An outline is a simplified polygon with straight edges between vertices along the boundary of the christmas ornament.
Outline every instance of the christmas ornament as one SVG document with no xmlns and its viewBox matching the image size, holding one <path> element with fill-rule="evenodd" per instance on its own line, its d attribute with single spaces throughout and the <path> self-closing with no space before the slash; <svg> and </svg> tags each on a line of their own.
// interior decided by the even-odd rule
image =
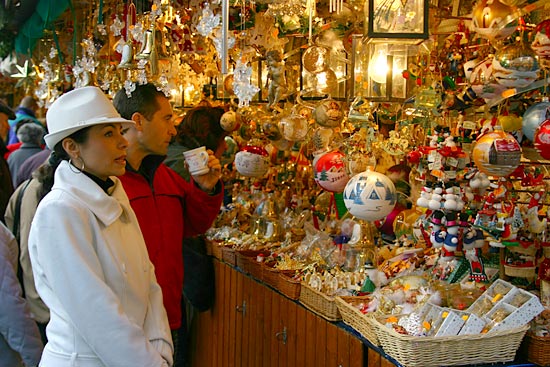
<svg viewBox="0 0 550 367">
<path fill-rule="evenodd" d="M 520 163 L 521 157 L 521 147 L 515 138 L 510 134 L 505 132 L 497 125 L 494 131 L 484 134 L 478 138 L 472 150 L 473 159 L 479 170 L 489 175 L 502 177 L 510 174 L 517 168 Z"/>
<path fill-rule="evenodd" d="M 309 72 L 313 74 L 321 73 L 325 71 L 329 68 L 328 63 L 330 52 L 327 48 L 319 46 L 310 46 L 304 53 L 302 57 L 302 63 L 304 68 Z"/>
<path fill-rule="evenodd" d="M 531 105 L 525 112 L 523 116 L 523 125 L 522 129 L 523 133 L 530 141 L 534 141 L 534 136 L 536 128 L 544 121 L 547 119 L 547 116 L 550 112 L 550 102 L 546 101 L 547 102 L 542 102 Z"/>
<path fill-rule="evenodd" d="M 237 129 L 239 124 L 238 121 L 238 117 L 236 112 L 235 111 L 229 110 L 222 115 L 220 119 L 220 125 L 224 131 L 231 132 Z"/>
<path fill-rule="evenodd" d="M 472 10 L 472 16 L 471 29 L 483 37 L 491 41 L 504 39 L 509 36 L 516 30 L 518 14 L 515 7 L 505 4 L 498 0 L 478 0 Z"/>
<path fill-rule="evenodd" d="M 539 153 L 544 159 L 550 159 L 550 119 L 546 119 L 536 130 L 534 137 L 534 144 L 536 149 Z"/>
<path fill-rule="evenodd" d="M 341 124 L 343 117 L 343 112 L 340 104 L 336 101 L 330 98 L 321 101 L 316 107 L 313 112 L 313 117 L 316 123 L 321 126 L 330 128 L 337 127 Z"/>
<path fill-rule="evenodd" d="M 263 147 L 255 146 L 244 146 L 235 156 L 235 166 L 237 170 L 241 175 L 249 177 L 261 177 L 266 173 L 269 167 L 268 152 Z"/>
<path fill-rule="evenodd" d="M 533 41 L 530 45 L 539 58 L 540 65 L 546 68 L 550 67 L 550 19 L 546 19 L 537 25 L 535 29 L 535 36 Z"/>
<path fill-rule="evenodd" d="M 315 182 L 322 188 L 327 191 L 334 192 L 342 192 L 350 177 L 346 174 L 343 158 L 344 158 L 344 154 L 338 151 L 333 151 L 321 155 L 314 163 Z"/>
<path fill-rule="evenodd" d="M 345 205 L 349 212 L 357 218 L 369 221 L 373 221 L 381 219 L 388 215 L 393 209 L 397 200 L 397 195 L 395 187 L 392 181 L 387 176 L 374 171 L 368 170 L 351 178 L 345 187 L 343 196 Z"/>
<path fill-rule="evenodd" d="M 239 100 L 238 108 L 248 106 L 254 95 L 255 95 L 259 92 L 260 88 L 252 84 L 251 83 L 252 68 L 248 66 L 246 62 L 243 64 L 241 60 L 238 60 L 234 71 L 234 80 L 233 87 L 235 94 Z"/>
<path fill-rule="evenodd" d="M 291 141 L 299 141 L 303 140 L 307 136 L 308 128 L 308 122 L 306 118 L 301 115 L 296 113 L 293 111 L 290 115 L 284 116 L 280 119 L 278 126 L 281 133 L 284 139 Z"/>
<path fill-rule="evenodd" d="M 196 27 L 198 33 L 204 37 L 208 37 L 212 33 L 213 29 L 217 27 L 220 23 L 220 15 L 214 15 L 212 11 L 209 6 L 207 2 L 202 11 L 202 15 Z"/>
<path fill-rule="evenodd" d="M 514 43 L 504 47 L 497 52 L 493 61 L 493 76 L 498 83 L 507 87 L 526 87 L 532 83 L 538 78 L 539 66 L 537 61 L 535 52 L 523 41 L 518 43 Z"/>
</svg>

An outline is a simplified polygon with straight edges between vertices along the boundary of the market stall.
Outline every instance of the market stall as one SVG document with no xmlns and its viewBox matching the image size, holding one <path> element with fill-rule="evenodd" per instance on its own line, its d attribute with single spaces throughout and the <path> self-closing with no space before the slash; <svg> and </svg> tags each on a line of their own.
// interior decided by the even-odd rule
<svg viewBox="0 0 550 367">
<path fill-rule="evenodd" d="M 549 227 L 550 103 L 548 99 L 550 56 L 550 5 L 545 0 L 445 0 L 209 1 L 125 1 L 57 2 L 42 0 L 24 3 L 26 12 L 6 2 L 0 22 L 0 31 L 10 35 L 0 42 L 2 96 L 12 101 L 31 93 L 46 110 L 65 90 L 95 84 L 111 96 L 123 87 L 129 94 L 137 84 L 153 82 L 169 97 L 178 115 L 199 104 L 225 107 L 220 124 L 227 133 L 223 162 L 226 201 L 215 224 L 208 232 L 209 255 L 216 258 L 217 302 L 212 313 L 200 315 L 198 340 L 218 351 L 216 356 L 199 347 L 200 365 L 223 365 L 226 355 L 233 365 L 264 366 L 267 353 L 280 365 L 306 365 L 381 366 L 380 354 L 403 366 L 475 365 L 524 361 L 550 366 L 550 252 Z"/>
</svg>

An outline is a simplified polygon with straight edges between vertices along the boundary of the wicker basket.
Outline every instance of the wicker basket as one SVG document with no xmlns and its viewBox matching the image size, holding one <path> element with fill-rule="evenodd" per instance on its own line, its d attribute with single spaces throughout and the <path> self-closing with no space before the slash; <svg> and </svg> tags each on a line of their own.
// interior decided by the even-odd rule
<svg viewBox="0 0 550 367">
<path fill-rule="evenodd" d="M 229 246 L 226 246 L 222 247 L 222 260 L 230 265 L 235 266 L 236 266 L 236 250 Z"/>
<path fill-rule="evenodd" d="M 337 306 L 334 298 L 326 295 L 310 287 L 308 284 L 303 283 L 301 284 L 299 301 L 307 308 L 329 321 L 340 321 L 342 318 Z"/>
<path fill-rule="evenodd" d="M 262 254 L 264 257 L 269 255 L 269 251 L 249 250 L 241 250 L 236 252 L 236 265 L 244 272 L 249 274 L 257 279 L 261 279 L 262 275 L 262 263 L 257 261 L 258 255 Z"/>
<path fill-rule="evenodd" d="M 538 365 L 547 367 L 550 366 L 550 337 L 541 337 L 533 335 L 529 333 L 526 336 L 525 344 L 527 345 L 527 357 L 528 361 L 534 363 Z"/>
<path fill-rule="evenodd" d="M 264 262 L 262 266 L 262 281 L 266 284 L 274 288 L 277 288 L 277 286 L 280 270 L 279 270 L 275 268 L 276 262 L 277 261 L 270 261 L 268 262 Z"/>
<path fill-rule="evenodd" d="M 361 303 L 369 302 L 372 298 L 368 296 L 345 297 L 345 296 L 340 297 L 335 297 L 335 301 L 342 317 L 344 323 L 350 326 L 358 332 L 372 344 L 379 347 L 379 342 L 375 328 L 372 322 L 373 315 L 363 313 L 355 306 Z"/>
<path fill-rule="evenodd" d="M 400 334 L 382 324 L 378 319 L 372 318 L 380 344 L 385 352 L 392 357 L 404 367 L 425 367 L 448 366 L 505 362 L 514 360 L 516 353 L 527 330 L 529 329 L 529 324 L 518 328 L 482 334 L 441 337 L 417 337 Z"/>
<path fill-rule="evenodd" d="M 301 282 L 298 280 L 293 279 L 293 274 L 294 276 L 295 271 L 281 271 L 278 276 L 277 289 L 284 295 L 289 298 L 293 300 L 298 300 L 300 296 Z"/>
<path fill-rule="evenodd" d="M 219 260 L 223 260 L 222 248 L 223 249 L 224 248 L 223 243 L 224 242 L 216 242 L 214 241 L 209 243 L 211 244 L 210 248 L 210 255 Z"/>
</svg>

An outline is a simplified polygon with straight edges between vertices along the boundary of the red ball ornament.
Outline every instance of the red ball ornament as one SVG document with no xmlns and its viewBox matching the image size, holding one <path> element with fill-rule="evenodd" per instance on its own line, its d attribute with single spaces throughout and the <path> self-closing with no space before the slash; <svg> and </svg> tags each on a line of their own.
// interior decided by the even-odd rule
<svg viewBox="0 0 550 367">
<path fill-rule="evenodd" d="M 544 159 L 550 159 L 550 119 L 546 119 L 536 130 L 534 138 L 534 144 L 536 149 L 539 153 Z"/>
<path fill-rule="evenodd" d="M 338 151 L 333 151 L 324 154 L 316 160 L 314 165 L 315 181 L 319 186 L 325 190 L 332 192 L 342 192 L 349 180 L 349 177 L 345 168 L 345 164 L 343 159 L 345 155 Z"/>
</svg>

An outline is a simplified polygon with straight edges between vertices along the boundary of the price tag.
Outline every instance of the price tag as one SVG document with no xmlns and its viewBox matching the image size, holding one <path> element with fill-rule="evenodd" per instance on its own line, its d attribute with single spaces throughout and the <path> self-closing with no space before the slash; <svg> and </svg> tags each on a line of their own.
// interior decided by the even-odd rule
<svg viewBox="0 0 550 367">
<path fill-rule="evenodd" d="M 445 171 L 446 176 L 447 178 L 452 180 L 456 179 L 457 175 L 457 171 L 453 171 L 455 170 L 451 171 Z"/>
<path fill-rule="evenodd" d="M 452 157 L 448 157 L 446 160 L 446 164 L 451 167 L 457 167 L 459 162 L 458 161 L 456 158 Z"/>
</svg>

